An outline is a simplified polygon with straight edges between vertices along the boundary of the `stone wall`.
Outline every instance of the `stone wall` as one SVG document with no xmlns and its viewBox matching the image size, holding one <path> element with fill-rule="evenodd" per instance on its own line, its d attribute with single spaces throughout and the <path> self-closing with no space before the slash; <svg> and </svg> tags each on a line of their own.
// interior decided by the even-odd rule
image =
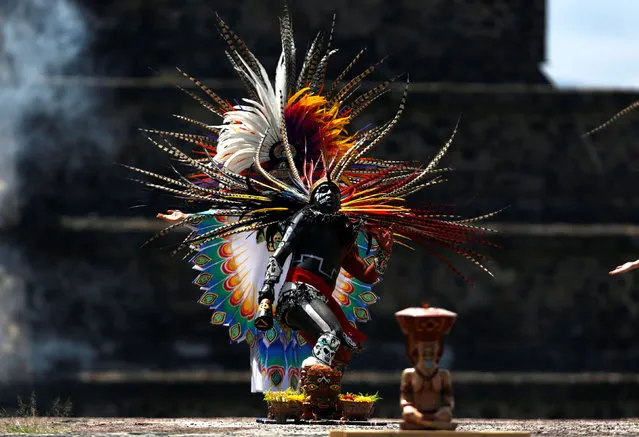
<svg viewBox="0 0 639 437">
<path fill-rule="evenodd" d="M 344 1 L 336 0 L 291 1 L 299 51 L 303 50 L 319 30 L 329 27 L 333 13 L 337 15 L 334 44 L 344 52 L 336 57 L 346 60 L 364 47 L 368 48 L 368 59 L 372 62 L 386 55 L 391 55 L 386 67 L 399 72 L 408 71 L 415 80 L 458 82 L 517 82 L 542 83 L 547 81 L 538 70 L 538 65 L 545 60 L 545 0 L 403 0 L 399 1 L 385 0 Z M 92 25 L 96 31 L 94 50 L 102 54 L 104 72 L 108 74 L 146 76 L 150 69 L 161 72 L 179 66 L 201 76 L 216 77 L 234 75 L 222 53 L 223 45 L 216 32 L 215 11 L 242 37 L 268 67 L 274 67 L 280 48 L 277 17 L 281 0 L 246 0 L 238 2 L 198 0 L 188 2 L 125 0 L 104 3 L 81 0 L 94 17 Z"/>
<path fill-rule="evenodd" d="M 559 92 L 546 86 L 537 66 L 543 59 L 544 1 L 432 1 L 375 2 L 361 9 L 350 2 L 322 1 L 295 10 L 296 32 L 308 40 L 307 28 L 318 28 L 338 5 L 337 45 L 354 53 L 370 39 L 371 61 L 388 52 L 398 54 L 388 65 L 394 70 L 409 70 L 412 79 L 455 82 L 451 84 L 416 83 L 402 122 L 376 153 L 391 159 L 429 159 L 447 139 L 460 115 L 462 122 L 446 164 L 456 169 L 449 182 L 423 194 L 422 200 L 456 202 L 468 213 L 479 213 L 510 205 L 496 220 L 519 223 L 629 223 L 639 221 L 636 194 L 639 126 L 632 114 L 586 141 L 580 135 L 639 97 L 628 93 Z M 33 134 L 19 159 L 21 222 L 0 235 L 19 263 L 12 264 L 12 273 L 24 283 L 30 340 L 31 369 L 39 381 L 53 381 L 84 370 L 135 369 L 247 369 L 249 359 L 245 345 L 229 345 L 226 330 L 208 325 L 209 310 L 195 303 L 198 293 L 187 264 L 169 253 L 178 236 L 169 237 L 148 248 L 139 247 L 153 232 L 76 230 L 63 227 L 63 217 L 153 217 L 158 210 L 185 206 L 171 198 L 142 188 L 126 179 L 131 174 L 118 167 L 120 163 L 169 172 L 167 156 L 154 148 L 136 130 L 142 126 L 170 129 L 179 125 L 169 117 L 175 112 L 197 118 L 207 116 L 186 96 L 171 88 L 119 87 L 110 95 L 101 89 L 102 100 L 91 116 L 100 120 L 91 135 L 62 129 L 54 116 L 37 113 L 23 123 Z M 495 280 L 461 263 L 462 270 L 476 283 L 470 288 L 423 250 L 413 253 L 399 249 L 393 256 L 388 274 L 379 290 L 383 300 L 371 308 L 375 320 L 364 328 L 370 339 L 370 348 L 353 362 L 354 369 L 399 370 L 405 363 L 403 341 L 392 312 L 425 301 L 458 311 L 461 315 L 448 341 L 446 364 L 455 370 L 509 371 L 635 371 L 638 356 L 631 343 L 638 331 L 639 299 L 632 275 L 610 279 L 607 270 L 639 254 L 638 240 L 624 237 L 562 238 L 532 236 L 523 234 L 497 237 L 503 249 L 493 251 Z M 94 15 L 97 32 L 93 47 L 107 75 L 146 75 L 149 66 L 163 72 L 177 64 L 198 76 L 230 77 L 218 38 L 212 36 L 215 16 L 203 14 L 203 2 L 124 2 L 86 3 Z M 269 2 L 246 1 L 241 9 L 234 3 L 212 4 L 270 66 L 274 63 L 277 40 L 264 37 L 276 31 Z M 393 116 L 399 91 L 380 100 L 358 123 L 376 122 Z M 231 84 L 219 92 L 230 100 L 244 94 Z M 485 413 L 476 405 L 467 409 L 469 415 Z M 389 70 L 382 70 L 375 78 L 385 78 Z M 467 82 L 500 83 L 479 85 Z"/>
</svg>

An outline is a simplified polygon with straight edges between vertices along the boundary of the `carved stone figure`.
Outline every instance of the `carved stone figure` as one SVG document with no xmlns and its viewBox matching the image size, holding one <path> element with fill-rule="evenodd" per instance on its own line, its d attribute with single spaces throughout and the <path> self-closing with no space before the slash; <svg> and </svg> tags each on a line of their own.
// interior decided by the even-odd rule
<svg viewBox="0 0 639 437">
<path fill-rule="evenodd" d="M 443 345 L 442 336 L 450 331 L 456 319 L 457 314 L 443 309 L 424 306 L 408 308 L 398 312 L 395 315 L 406 338 L 407 355 L 413 366 L 404 370 L 401 376 L 401 386 L 400 405 L 402 409 L 402 421 L 399 427 L 404 430 L 437 429 L 455 429 L 457 424 L 452 422 L 453 416 L 454 401 L 451 377 L 449 371 L 439 368 L 439 362 L 443 352 Z"/>
</svg>

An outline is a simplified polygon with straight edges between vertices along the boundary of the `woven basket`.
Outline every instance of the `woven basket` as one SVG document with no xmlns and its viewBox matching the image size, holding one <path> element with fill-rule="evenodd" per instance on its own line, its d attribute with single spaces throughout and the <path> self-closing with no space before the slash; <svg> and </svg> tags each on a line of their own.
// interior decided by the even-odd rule
<svg viewBox="0 0 639 437">
<path fill-rule="evenodd" d="M 341 400 L 340 402 L 342 409 L 342 420 L 369 420 L 372 415 L 374 407 L 374 402 L 358 402 L 347 400 Z"/>
<path fill-rule="evenodd" d="M 301 402 L 297 401 L 268 401 L 268 417 L 275 420 L 279 423 L 285 423 L 289 419 L 299 420 L 301 413 Z"/>
</svg>

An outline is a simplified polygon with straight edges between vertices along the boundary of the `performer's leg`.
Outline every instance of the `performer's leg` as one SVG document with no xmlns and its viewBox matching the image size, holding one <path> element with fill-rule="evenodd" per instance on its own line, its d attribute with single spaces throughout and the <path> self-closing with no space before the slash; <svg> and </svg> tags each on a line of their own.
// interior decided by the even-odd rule
<svg viewBox="0 0 639 437">
<path fill-rule="evenodd" d="M 298 305 L 289 309 L 286 315 L 286 324 L 297 330 L 300 330 L 318 339 L 313 349 L 312 355 L 317 361 L 330 366 L 337 351 L 342 343 L 342 339 L 344 335 L 341 325 L 329 307 L 322 301 L 318 299 L 313 299 L 309 302 L 302 302 Z"/>
</svg>

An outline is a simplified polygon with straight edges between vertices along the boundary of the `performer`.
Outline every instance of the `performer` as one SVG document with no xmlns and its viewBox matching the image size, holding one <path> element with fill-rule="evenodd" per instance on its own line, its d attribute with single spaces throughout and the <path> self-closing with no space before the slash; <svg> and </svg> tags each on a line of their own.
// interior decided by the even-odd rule
<svg viewBox="0 0 639 437">
<path fill-rule="evenodd" d="M 291 262 L 277 305 L 277 317 L 280 324 L 301 332 L 305 339 L 315 344 L 311 356 L 303 362 L 302 367 L 317 364 L 331 365 L 340 346 L 346 346 L 338 366 L 342 371 L 350 358 L 350 352 L 360 349 L 363 335 L 350 324 L 332 296 L 339 272 L 343 269 L 352 276 L 365 283 L 372 284 L 380 278 L 374 262 L 367 266 L 360 256 L 356 245 L 357 229 L 345 214 L 340 213 L 340 188 L 330 180 L 323 180 L 310 192 L 311 204 L 295 215 L 286 228 L 283 238 L 274 254 L 270 257 L 263 286 L 259 294 L 260 307 L 255 323 L 257 329 L 265 331 L 273 327 L 273 313 L 271 306 L 275 296 L 274 286 L 279 282 L 286 259 L 291 255 Z M 388 239 L 383 242 L 387 253 L 392 243 Z"/>
<path fill-rule="evenodd" d="M 328 365 L 344 370 L 353 352 L 361 350 L 364 337 L 355 324 L 370 320 L 368 305 L 378 301 L 370 286 L 380 281 L 395 241 L 402 246 L 421 245 L 454 268 L 440 253 L 441 248 L 457 253 L 486 271 L 482 257 L 473 247 L 491 244 L 479 235 L 486 230 L 471 223 L 493 215 L 464 219 L 445 207 L 419 207 L 407 203 L 406 196 L 440 182 L 446 169 L 437 168 L 452 142 L 452 136 L 429 163 L 390 161 L 368 156 L 390 132 L 405 108 L 406 88 L 397 113 L 388 122 L 353 132 L 347 128 L 370 104 L 390 89 L 391 79 L 360 94 L 355 92 L 362 80 L 375 70 L 377 63 L 351 79 L 346 79 L 362 51 L 334 81 L 326 82 L 327 62 L 333 53 L 331 32 L 318 34 L 297 70 L 291 20 L 286 5 L 280 18 L 282 50 L 273 81 L 245 43 L 218 17 L 220 32 L 228 45 L 227 56 L 248 88 L 248 97 L 233 106 L 196 80 L 188 76 L 207 98 L 188 93 L 223 122 L 210 124 L 179 116 L 204 131 L 200 134 L 148 130 L 151 142 L 189 168 L 185 177 L 171 177 L 131 168 L 159 182 L 143 184 L 186 198 L 196 212 L 186 213 L 174 209 L 157 216 L 173 223 L 160 236 L 182 225 L 193 230 L 179 248 L 194 252 L 191 262 L 199 274 L 194 281 L 204 292 L 199 301 L 213 309 L 212 324 L 228 326 L 232 341 L 246 341 L 251 347 L 252 391 L 279 390 L 298 386 L 302 364 Z M 170 138 L 197 146 L 193 156 L 170 144 Z"/>
<path fill-rule="evenodd" d="M 275 299 L 275 286 L 280 280 L 285 262 L 291 255 L 291 261 L 286 277 L 286 281 L 280 290 L 277 308 L 278 323 L 299 332 L 307 342 L 314 345 L 311 356 L 302 363 L 303 367 L 318 364 L 331 365 L 343 372 L 351 358 L 352 353 L 360 350 L 365 336 L 349 322 L 339 304 L 332 296 L 341 270 L 363 283 L 372 284 L 379 280 L 392 245 L 392 234 L 390 229 L 383 229 L 375 239 L 382 242 L 381 251 L 376 256 L 377 262 L 368 264 L 360 257 L 356 239 L 359 231 L 345 214 L 339 212 L 340 204 L 340 191 L 337 185 L 327 180 L 318 181 L 312 192 L 310 205 L 300 210 L 290 221 L 276 251 L 270 256 L 263 285 L 258 295 L 259 307 L 254 324 L 259 331 L 266 331 L 274 327 L 272 304 Z M 171 209 L 168 214 L 158 214 L 158 217 L 170 221 L 185 220 L 189 215 Z"/>
</svg>

